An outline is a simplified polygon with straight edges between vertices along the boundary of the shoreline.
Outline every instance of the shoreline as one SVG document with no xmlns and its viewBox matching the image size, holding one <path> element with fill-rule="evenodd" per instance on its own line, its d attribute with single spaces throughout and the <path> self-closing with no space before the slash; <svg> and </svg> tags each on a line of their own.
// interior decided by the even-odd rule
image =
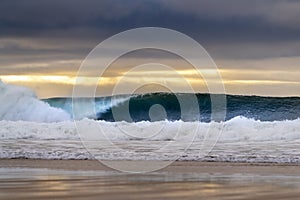
<svg viewBox="0 0 300 200">
<path fill-rule="evenodd" d="M 256 163 L 234 162 L 211 162 L 189 161 L 175 161 L 168 166 L 164 168 L 160 169 L 154 172 L 186 173 L 207 173 L 214 174 L 218 173 L 227 174 L 245 174 L 268 175 L 300 175 L 300 163 Z M 54 160 L 32 159 L 0 159 L 0 168 L 29 168 L 38 169 L 36 168 L 59 170 L 84 171 L 117 171 L 105 165 L 97 160 Z M 109 161 L 115 163 L 120 164 L 127 162 L 133 164 L 144 164 L 142 165 L 154 164 L 161 161 Z"/>
</svg>

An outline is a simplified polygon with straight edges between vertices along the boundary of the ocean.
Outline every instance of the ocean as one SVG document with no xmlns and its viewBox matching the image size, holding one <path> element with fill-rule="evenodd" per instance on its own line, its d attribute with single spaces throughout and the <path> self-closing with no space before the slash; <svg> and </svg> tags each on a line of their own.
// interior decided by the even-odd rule
<svg viewBox="0 0 300 200">
<path fill-rule="evenodd" d="M 91 101 L 95 101 L 95 113 L 86 113 L 82 118 L 87 117 L 110 122 L 119 121 L 128 121 L 126 116 L 121 116 L 116 120 L 113 115 L 112 109 L 122 110 L 122 106 L 129 105 L 129 111 L 131 118 L 134 122 L 147 121 L 160 121 L 164 120 L 173 121 L 179 120 L 188 121 L 192 121 L 211 122 L 211 101 L 210 94 L 197 94 L 179 93 L 175 94 L 169 93 L 150 93 L 152 94 L 128 95 L 121 95 L 114 97 L 83 98 L 79 101 L 84 109 Z M 242 117 L 259 121 L 276 121 L 295 120 L 300 117 L 300 97 L 270 97 L 250 96 L 226 95 L 226 116 L 225 120 L 227 121 L 236 117 Z M 52 98 L 43 100 L 53 107 L 67 111 L 72 116 L 72 98 Z M 188 102 L 195 96 L 197 97 L 200 113 L 193 112 L 194 108 L 193 107 L 189 108 L 189 115 L 182 116 L 180 104 L 176 96 L 180 96 L 181 100 Z M 152 119 L 149 115 L 149 111 L 151 107 L 158 104 L 164 108 L 165 113 L 156 113 L 157 116 Z M 213 96 L 224 96 L 216 94 Z"/>
<path fill-rule="evenodd" d="M 212 106 L 210 94 L 186 94 L 156 93 L 136 95 L 120 95 L 111 97 L 81 98 L 77 99 L 81 109 L 80 115 L 73 116 L 72 98 L 53 98 L 40 100 L 35 96 L 34 92 L 27 88 L 0 83 L 0 100 L 1 104 L 0 113 L 1 126 L 0 133 L 0 158 L 66 159 L 79 159 L 124 160 L 182 160 L 205 161 L 252 162 L 300 163 L 300 97 L 269 97 L 226 95 L 226 115 L 223 120 L 216 121 L 212 120 Z M 188 105 L 189 99 L 196 96 L 198 103 L 198 108 L 187 106 L 188 112 L 182 113 L 178 96 Z M 87 147 L 82 132 L 87 133 L 98 140 L 97 146 Z M 204 141 L 210 141 L 214 142 L 206 152 L 202 154 Z M 103 134 L 99 134 L 91 129 L 95 126 L 100 127 Z M 93 110 L 86 108 L 91 102 L 95 102 Z M 123 110 L 125 104 L 129 109 L 125 112 L 118 112 Z M 117 111 L 118 117 L 114 117 L 114 111 Z M 167 144 L 170 148 L 161 148 Z M 119 148 L 111 148 L 115 145 Z"/>
</svg>

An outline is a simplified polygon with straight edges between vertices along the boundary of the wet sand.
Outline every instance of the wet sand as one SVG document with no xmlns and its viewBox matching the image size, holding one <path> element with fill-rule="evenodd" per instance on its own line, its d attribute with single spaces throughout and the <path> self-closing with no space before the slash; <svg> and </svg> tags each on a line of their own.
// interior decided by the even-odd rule
<svg viewBox="0 0 300 200">
<path fill-rule="evenodd" d="M 167 167 L 155 172 L 140 174 L 130 174 L 113 170 L 94 160 L 38 160 L 16 159 L 2 159 L 0 162 L 0 199 L 298 199 L 300 195 L 300 165 L 290 164 L 270 164 L 262 163 L 258 164 L 240 163 L 204 162 L 184 162 L 178 161 Z M 150 165 L 151 162 L 141 161 L 146 165 Z M 127 161 L 113 161 L 121 164 Z"/>
<path fill-rule="evenodd" d="M 296 164 L 258 163 L 245 163 L 223 162 L 208 162 L 186 161 L 175 161 L 170 165 L 165 168 L 157 171 L 160 172 L 165 172 L 188 173 L 186 172 L 195 173 L 220 173 L 225 174 L 242 173 L 264 175 L 270 175 L 274 174 L 281 175 L 300 175 L 300 164 Z M 50 169 L 73 170 L 81 170 L 88 171 L 92 170 L 109 171 L 117 171 L 110 168 L 100 162 L 96 160 L 50 160 L 28 159 L 0 159 L 0 168 L 18 167 L 21 168 L 46 168 Z M 126 162 L 135 163 L 139 165 L 142 163 L 146 165 L 152 164 L 160 161 L 112 161 L 110 162 L 120 163 L 120 165 Z"/>
</svg>

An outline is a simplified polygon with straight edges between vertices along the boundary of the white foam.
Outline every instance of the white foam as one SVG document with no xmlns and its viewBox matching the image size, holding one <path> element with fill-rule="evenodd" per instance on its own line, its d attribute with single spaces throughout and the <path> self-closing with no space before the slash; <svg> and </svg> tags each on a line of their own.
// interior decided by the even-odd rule
<svg viewBox="0 0 300 200">
<path fill-rule="evenodd" d="M 5 84 L 0 79 L 0 120 L 9 120 L 16 121 L 21 120 L 25 121 L 46 122 L 55 122 L 69 120 L 70 118 L 69 114 L 64 110 L 52 107 L 48 104 L 38 99 L 33 91 L 27 88 L 19 86 L 9 85 Z"/>
<path fill-rule="evenodd" d="M 144 121 L 135 123 L 123 122 L 115 122 L 97 121 L 89 119 L 85 119 L 77 121 L 83 129 L 85 133 L 95 134 L 95 138 L 99 138 L 98 130 L 92 130 L 92 127 L 100 125 L 99 126 L 105 134 L 105 137 L 111 140 L 142 140 L 163 141 L 172 140 L 189 141 L 192 132 L 197 131 L 194 140 L 197 141 L 202 141 L 208 132 L 210 137 L 213 137 L 220 132 L 220 127 L 223 127 L 219 141 L 264 141 L 287 140 L 291 140 L 300 139 L 300 119 L 289 121 L 262 122 L 242 117 L 236 117 L 228 121 L 220 123 L 214 122 L 209 123 L 195 122 L 169 121 L 147 122 Z M 64 139 L 70 139 L 79 138 L 74 122 L 69 121 L 53 123 L 42 123 L 19 121 L 20 122 L 10 121 L 0 121 L 0 139 L 25 139 L 29 138 L 36 139 L 51 139 L 55 140 Z"/>
<path fill-rule="evenodd" d="M 116 160 L 120 159 L 133 160 L 172 160 L 176 159 L 187 160 L 196 160 L 240 162 L 279 162 L 300 163 L 299 143 L 300 139 L 300 119 L 289 121 L 263 122 L 253 120 L 241 117 L 237 117 L 226 122 L 218 123 L 183 122 L 179 121 L 171 122 L 167 121 L 130 123 L 126 122 L 112 122 L 98 121 L 87 119 L 76 121 L 82 129 L 82 135 L 79 136 L 74 122 L 68 121 L 53 123 L 43 123 L 19 121 L 0 121 L 0 158 L 24 158 L 47 159 L 92 159 L 94 158 L 84 147 L 80 139 L 86 134 L 101 140 L 101 134 L 92 128 L 98 125 L 112 143 L 97 141 L 97 146 L 93 148 L 93 153 L 96 153 L 98 158 L 109 160 Z M 209 139 L 219 132 L 223 125 L 223 131 L 215 147 L 208 155 L 204 157 L 199 156 L 199 149 L 208 130 L 209 130 Z M 152 150 L 158 149 L 163 145 L 171 141 L 170 140 L 178 141 L 179 145 L 175 145 L 173 150 L 162 150 L 155 154 L 147 153 L 147 149 Z M 178 158 L 178 153 L 183 151 L 183 147 L 191 141 L 191 133 L 197 129 L 194 142 L 185 153 L 184 157 Z M 119 144 L 127 150 L 122 151 L 113 149 L 111 144 Z M 137 154 L 133 152 L 141 152 L 141 154 Z"/>
</svg>

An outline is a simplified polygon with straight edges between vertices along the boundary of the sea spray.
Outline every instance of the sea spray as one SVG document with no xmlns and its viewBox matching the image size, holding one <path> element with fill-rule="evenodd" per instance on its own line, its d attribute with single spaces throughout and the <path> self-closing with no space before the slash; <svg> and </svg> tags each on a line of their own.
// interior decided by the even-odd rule
<svg viewBox="0 0 300 200">
<path fill-rule="evenodd" d="M 38 99 L 33 91 L 28 88 L 20 86 L 10 85 L 3 83 L 0 79 L 0 120 L 6 120 L 17 121 L 21 120 L 25 121 L 44 122 L 56 122 L 61 121 L 70 120 L 70 115 L 65 111 L 59 108 L 52 107 L 47 103 Z"/>
</svg>

